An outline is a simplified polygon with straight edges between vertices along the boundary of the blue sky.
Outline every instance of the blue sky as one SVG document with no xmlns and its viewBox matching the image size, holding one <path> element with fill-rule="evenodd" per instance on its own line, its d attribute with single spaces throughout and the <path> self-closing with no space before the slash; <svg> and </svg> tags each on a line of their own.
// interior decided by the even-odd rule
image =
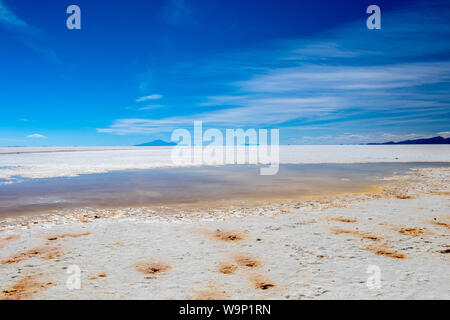
<svg viewBox="0 0 450 320">
<path fill-rule="evenodd" d="M 132 145 L 158 139 L 168 140 L 172 131 L 178 128 L 192 128 L 194 119 L 203 121 L 204 127 L 225 128 L 280 128 L 280 143 L 303 144 L 353 144 L 441 135 L 450 137 L 450 8 L 447 1 L 329 1 L 251 0 L 233 1 L 155 0 L 149 1 L 63 0 L 0 0 L 0 145 Z M 66 25 L 66 7 L 76 3 L 81 9 L 81 30 L 67 30 Z M 381 8 L 381 30 L 368 30 L 366 8 L 375 3 Z"/>
</svg>

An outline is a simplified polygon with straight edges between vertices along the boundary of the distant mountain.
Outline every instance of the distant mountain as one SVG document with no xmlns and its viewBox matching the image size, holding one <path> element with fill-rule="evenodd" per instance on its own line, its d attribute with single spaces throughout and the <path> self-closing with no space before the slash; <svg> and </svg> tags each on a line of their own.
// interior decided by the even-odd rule
<svg viewBox="0 0 450 320">
<path fill-rule="evenodd" d="M 135 146 L 176 146 L 177 144 L 173 142 L 167 142 L 159 139 L 151 142 L 140 144 Z"/>
<path fill-rule="evenodd" d="M 444 138 L 440 136 L 435 137 L 423 139 L 409 140 L 394 142 L 393 141 L 382 143 L 368 143 L 368 145 L 400 145 L 421 144 L 450 144 L 450 138 Z"/>
</svg>

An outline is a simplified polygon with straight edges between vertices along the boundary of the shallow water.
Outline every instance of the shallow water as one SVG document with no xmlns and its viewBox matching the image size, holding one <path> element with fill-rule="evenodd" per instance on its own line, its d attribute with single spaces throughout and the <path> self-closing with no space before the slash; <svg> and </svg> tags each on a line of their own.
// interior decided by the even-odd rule
<svg viewBox="0 0 450 320">
<path fill-rule="evenodd" d="M 259 176 L 259 167 L 250 165 L 207 167 L 173 168 L 109 172 L 110 173 L 84 175 L 68 178 L 24 179 L 18 183 L 0 185 L 0 216 L 37 214 L 65 208 L 83 208 L 87 207 L 106 208 L 169 206 L 178 206 L 201 207 L 206 204 L 235 205 L 241 201 L 297 199 L 317 195 L 359 192 L 381 183 L 381 178 L 403 173 L 413 167 L 449 167 L 448 163 L 373 163 L 369 164 L 323 164 L 281 165 L 278 174 L 273 176 Z"/>
</svg>

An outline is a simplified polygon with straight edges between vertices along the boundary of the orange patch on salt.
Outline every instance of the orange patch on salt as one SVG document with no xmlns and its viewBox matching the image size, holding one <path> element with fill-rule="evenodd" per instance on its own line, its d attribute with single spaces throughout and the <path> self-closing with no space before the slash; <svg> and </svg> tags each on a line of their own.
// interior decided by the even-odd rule
<svg viewBox="0 0 450 320">
<path fill-rule="evenodd" d="M 430 194 L 438 195 L 449 196 L 450 194 L 450 192 L 435 191 L 431 191 L 433 192 L 430 192 Z"/>
<path fill-rule="evenodd" d="M 33 296 L 51 287 L 56 285 L 57 283 L 50 281 L 45 282 L 39 280 L 40 276 L 30 276 L 26 275 L 26 276 L 6 289 L 2 290 L 0 293 L 0 300 L 27 300 L 33 298 Z"/>
<path fill-rule="evenodd" d="M 95 280 L 99 278 L 106 278 L 107 276 L 107 274 L 105 273 L 100 273 L 93 275 L 89 276 L 89 278 L 87 279 L 91 280 Z"/>
<path fill-rule="evenodd" d="M 217 239 L 223 241 L 231 242 L 235 241 L 239 241 L 244 239 L 248 236 L 246 235 L 248 234 L 240 232 L 224 231 L 217 229 L 215 233 L 214 234 L 215 239 Z"/>
<path fill-rule="evenodd" d="M 401 234 L 404 235 L 416 236 L 420 236 L 424 234 L 424 229 L 418 228 L 401 228 L 397 231 Z"/>
<path fill-rule="evenodd" d="M 223 263 L 220 263 L 218 267 L 218 272 L 219 272 L 223 274 L 233 274 L 236 270 L 237 269 L 236 265 Z"/>
<path fill-rule="evenodd" d="M 375 245 L 365 246 L 364 248 L 369 251 L 375 254 L 380 256 L 384 256 L 395 259 L 406 259 L 407 257 L 406 255 L 390 247 L 386 244 L 382 244 L 384 245 Z"/>
<path fill-rule="evenodd" d="M 160 262 L 148 261 L 144 261 L 135 264 L 135 270 L 139 272 L 148 275 L 154 275 L 168 271 L 171 267 L 169 264 Z"/>
<path fill-rule="evenodd" d="M 62 255 L 63 253 L 61 249 L 57 247 L 42 246 L 20 253 L 14 255 L 5 260 L 1 261 L 0 262 L 1 265 L 8 264 L 12 264 L 19 263 L 26 260 L 34 257 L 38 257 L 45 260 L 49 260 L 53 259 Z"/>
<path fill-rule="evenodd" d="M 448 229 L 450 229 L 450 224 L 444 222 L 438 221 L 430 221 L 430 223 L 434 224 L 434 225 L 446 227 Z"/>
<path fill-rule="evenodd" d="M 357 221 L 356 219 L 352 219 L 336 217 L 328 217 L 327 220 L 332 221 L 347 223 L 356 223 Z"/>
<path fill-rule="evenodd" d="M 237 255 L 239 256 L 235 256 L 234 259 L 238 266 L 241 267 L 253 268 L 258 267 L 262 264 L 261 263 L 255 259 L 253 259 L 253 258 L 241 255 Z"/>
<path fill-rule="evenodd" d="M 249 279 L 255 289 L 262 290 L 268 290 L 272 289 L 277 286 L 271 281 L 265 278 L 260 275 L 254 275 Z"/>
<path fill-rule="evenodd" d="M 332 228 L 331 231 L 332 233 L 337 235 L 342 234 L 349 234 L 354 235 L 361 238 L 369 240 L 378 241 L 382 240 L 382 237 L 372 235 L 358 231 L 347 230 L 339 228 Z"/>
<path fill-rule="evenodd" d="M 47 237 L 47 240 L 52 241 L 59 240 L 57 239 L 70 238 L 77 238 L 89 235 L 92 233 L 90 232 L 85 232 L 83 233 L 69 233 L 52 236 Z"/>
<path fill-rule="evenodd" d="M 404 199 L 402 200 L 410 199 L 414 199 L 414 197 L 410 195 L 396 195 L 396 198 L 399 199 Z"/>
</svg>

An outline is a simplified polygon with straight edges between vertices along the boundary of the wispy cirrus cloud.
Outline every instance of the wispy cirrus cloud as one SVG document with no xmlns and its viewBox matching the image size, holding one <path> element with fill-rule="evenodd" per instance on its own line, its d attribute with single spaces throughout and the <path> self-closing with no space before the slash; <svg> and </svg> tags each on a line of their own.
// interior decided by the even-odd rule
<svg viewBox="0 0 450 320">
<path fill-rule="evenodd" d="M 40 134 L 36 133 L 37 134 L 32 134 L 27 136 L 27 138 L 36 139 L 43 139 L 48 138 L 44 135 Z"/>
<path fill-rule="evenodd" d="M 33 28 L 25 22 L 25 21 L 20 18 L 13 12 L 8 8 L 2 0 L 0 0 L 0 23 L 9 27 L 20 28 L 23 30 Z"/>
<path fill-rule="evenodd" d="M 163 105 L 149 105 L 144 107 L 139 108 L 140 111 L 150 110 L 160 108 L 166 107 Z"/>
<path fill-rule="evenodd" d="M 271 44 L 269 49 L 255 49 L 241 50 L 201 64 L 202 68 L 196 66 L 195 73 L 185 69 L 182 73 L 195 74 L 206 79 L 227 79 L 221 86 L 221 94 L 206 96 L 192 114 L 158 119 L 118 119 L 108 128 L 98 130 L 114 134 L 136 134 L 168 131 L 178 127 L 190 127 L 195 119 L 215 126 L 292 127 L 306 128 L 314 126 L 326 130 L 332 129 L 345 131 L 345 127 L 357 128 L 352 139 L 373 137 L 360 132 L 377 129 L 379 138 L 389 125 L 404 131 L 391 133 L 400 137 L 415 131 L 410 128 L 422 123 L 424 130 L 435 132 L 435 126 L 443 126 L 450 121 L 450 43 L 446 39 L 450 38 L 450 11 L 442 10 L 443 2 L 429 4 L 414 4 L 401 10 L 383 15 L 383 29 L 379 32 L 369 31 L 358 21 L 327 32 L 314 39 L 295 39 Z M 349 136 L 338 134 L 344 140 L 349 142 Z"/>
<path fill-rule="evenodd" d="M 439 135 L 445 138 L 449 138 L 450 136 L 450 131 L 447 131 L 443 132 L 438 132 L 438 136 Z"/>
<path fill-rule="evenodd" d="M 42 31 L 38 28 L 31 25 L 17 15 L 6 5 L 4 0 L 0 0 L 0 24 L 7 28 L 11 32 L 15 34 L 18 41 L 22 42 L 25 46 L 44 57 L 51 62 L 59 64 L 61 62 L 58 56 L 54 50 L 48 48 L 44 45 L 40 44 L 43 42 L 43 35 Z"/>
<path fill-rule="evenodd" d="M 152 94 L 152 95 L 140 97 L 141 98 L 136 99 L 137 102 L 141 102 L 151 100 L 158 100 L 163 98 L 163 96 L 158 94 Z"/>
</svg>

